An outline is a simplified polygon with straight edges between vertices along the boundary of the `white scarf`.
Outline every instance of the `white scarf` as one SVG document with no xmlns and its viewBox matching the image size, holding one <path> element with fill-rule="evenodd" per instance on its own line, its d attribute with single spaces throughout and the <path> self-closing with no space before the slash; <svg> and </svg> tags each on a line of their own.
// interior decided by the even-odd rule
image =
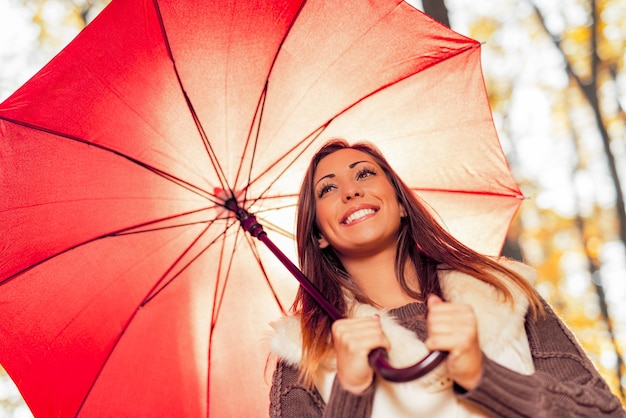
<svg viewBox="0 0 626 418">
<path fill-rule="evenodd" d="M 503 277 L 503 281 L 513 295 L 514 304 L 505 301 L 494 287 L 471 276 L 455 270 L 440 270 L 439 276 L 443 294 L 447 301 L 471 305 L 476 315 L 480 347 L 488 358 L 521 374 L 532 374 L 534 369 L 524 325 L 529 302 L 519 288 Z M 378 379 L 374 401 L 372 417 L 402 417 L 417 416 L 440 417 L 473 417 L 485 415 L 475 407 L 455 397 L 452 390 L 452 381 L 447 377 L 445 362 L 422 378 L 407 383 L 393 383 Z M 403 327 L 385 310 L 379 310 L 369 305 L 359 304 L 353 308 L 351 316 L 358 317 L 379 313 L 383 330 L 391 345 L 389 352 L 390 363 L 396 367 L 408 367 L 421 359 L 429 353 L 423 342 L 411 331 Z M 300 321 L 297 316 L 283 317 L 271 324 L 274 332 L 270 342 L 272 352 L 290 364 L 297 366 L 301 359 L 301 336 Z M 334 356 L 329 362 L 323 364 L 315 380 L 316 386 L 324 401 L 328 401 L 336 371 Z M 503 260 L 507 267 L 516 271 L 532 283 L 535 278 L 535 271 L 529 266 L 508 260 Z"/>
</svg>

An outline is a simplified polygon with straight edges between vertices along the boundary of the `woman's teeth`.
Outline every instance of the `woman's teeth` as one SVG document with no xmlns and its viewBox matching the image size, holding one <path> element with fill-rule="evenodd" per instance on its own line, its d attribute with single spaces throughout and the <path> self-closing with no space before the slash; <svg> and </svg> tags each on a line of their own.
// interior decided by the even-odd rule
<svg viewBox="0 0 626 418">
<path fill-rule="evenodd" d="M 344 222 L 345 225 L 352 223 L 352 222 L 365 216 L 371 214 L 375 213 L 377 212 L 373 209 L 362 209 L 353 213 L 349 216 L 348 216 Z"/>
</svg>

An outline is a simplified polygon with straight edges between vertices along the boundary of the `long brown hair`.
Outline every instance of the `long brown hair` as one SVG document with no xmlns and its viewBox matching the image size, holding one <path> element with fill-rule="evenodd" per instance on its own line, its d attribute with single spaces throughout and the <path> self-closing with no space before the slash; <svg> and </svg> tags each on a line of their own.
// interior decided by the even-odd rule
<svg viewBox="0 0 626 418">
<path fill-rule="evenodd" d="M 541 302 L 534 288 L 517 273 L 508 269 L 493 259 L 475 252 L 455 239 L 436 221 L 416 195 L 399 177 L 376 147 L 367 143 L 356 143 L 352 145 L 342 139 L 335 139 L 328 142 L 314 155 L 304 177 L 298 200 L 296 234 L 298 254 L 301 269 L 326 298 L 345 316 L 349 307 L 346 299 L 346 295 L 359 302 L 373 303 L 350 277 L 331 248 L 320 249 L 318 241 L 320 231 L 317 225 L 314 186 L 314 173 L 320 161 L 327 156 L 339 150 L 348 148 L 367 153 L 382 169 L 395 190 L 399 201 L 407 214 L 401 221 L 395 265 L 396 276 L 405 292 L 414 298 L 424 300 L 430 294 L 442 295 L 437 272 L 441 265 L 472 275 L 478 279 L 491 284 L 503 294 L 507 300 L 512 301 L 512 294 L 495 273 L 502 273 L 518 285 L 528 298 L 534 312 L 541 311 Z M 311 384 L 319 363 L 332 348 L 331 333 L 332 320 L 304 290 L 299 288 L 292 310 L 301 317 L 303 345 L 301 376 L 306 383 Z M 419 292 L 406 280 L 405 269 L 407 259 L 415 266 L 419 283 Z"/>
</svg>

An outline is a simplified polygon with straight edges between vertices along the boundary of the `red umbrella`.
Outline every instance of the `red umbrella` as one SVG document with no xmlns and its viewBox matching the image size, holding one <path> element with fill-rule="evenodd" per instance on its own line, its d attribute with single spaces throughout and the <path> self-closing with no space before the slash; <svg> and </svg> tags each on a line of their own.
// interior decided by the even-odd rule
<svg viewBox="0 0 626 418">
<path fill-rule="evenodd" d="M 181 0 L 115 0 L 73 42 L 0 106 L 0 360 L 36 416 L 266 416 L 271 366 L 262 343 L 268 322 L 287 312 L 298 284 L 268 249 L 243 231 L 225 202 L 234 196 L 239 207 L 255 215 L 273 241 L 293 259 L 293 208 L 302 173 L 312 153 L 329 137 L 374 141 L 408 183 L 432 206 L 455 236 L 481 252 L 497 254 L 521 196 L 504 159 L 492 121 L 480 67 L 480 44 L 436 23 L 406 3 L 390 0 L 369 2 L 272 0 L 228 2 Z"/>
</svg>

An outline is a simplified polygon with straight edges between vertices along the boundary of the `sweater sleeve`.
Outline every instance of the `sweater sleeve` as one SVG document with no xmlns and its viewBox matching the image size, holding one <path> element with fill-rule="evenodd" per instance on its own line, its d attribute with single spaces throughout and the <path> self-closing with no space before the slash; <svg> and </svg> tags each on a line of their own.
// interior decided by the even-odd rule
<svg viewBox="0 0 626 418">
<path fill-rule="evenodd" d="M 342 417 L 361 418 L 368 418 L 371 416 L 374 396 L 375 392 L 375 382 L 372 383 L 369 388 L 360 394 L 354 394 L 343 389 L 337 377 L 335 377 L 331 394 L 326 411 L 323 418 L 338 418 Z"/>
<path fill-rule="evenodd" d="M 288 418 L 292 417 L 305 418 L 328 418 L 343 417 L 366 418 L 371 416 L 374 393 L 374 383 L 362 394 L 354 394 L 343 389 L 336 377 L 327 406 L 318 391 L 314 388 L 305 387 L 299 380 L 299 373 L 297 368 L 289 365 L 282 361 L 279 361 L 273 375 L 272 387 L 270 393 L 270 418 Z"/>
<path fill-rule="evenodd" d="M 479 384 L 475 389 L 464 393 L 457 392 L 458 396 L 479 406 L 492 415 L 500 417 L 626 417 L 626 413 L 620 401 L 610 390 L 580 346 L 571 332 L 546 303 L 546 316 L 535 320 L 529 315 L 526 322 L 526 328 L 536 371 L 530 375 L 523 375 L 504 367 L 485 357 L 484 362 L 483 375 Z"/>
</svg>

